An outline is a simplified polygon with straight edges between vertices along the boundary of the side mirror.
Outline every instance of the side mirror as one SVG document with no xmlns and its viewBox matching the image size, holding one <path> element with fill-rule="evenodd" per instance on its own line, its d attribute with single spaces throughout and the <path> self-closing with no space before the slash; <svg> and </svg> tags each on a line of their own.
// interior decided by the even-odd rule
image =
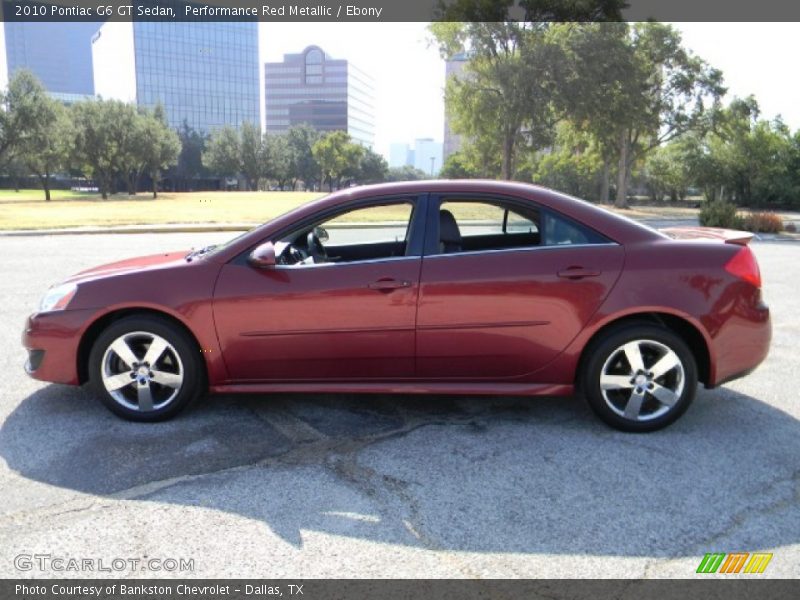
<svg viewBox="0 0 800 600">
<path fill-rule="evenodd" d="M 275 248 L 272 242 L 265 242 L 254 249 L 251 253 L 248 259 L 249 264 L 257 268 L 268 268 L 276 266 L 276 259 Z"/>
</svg>

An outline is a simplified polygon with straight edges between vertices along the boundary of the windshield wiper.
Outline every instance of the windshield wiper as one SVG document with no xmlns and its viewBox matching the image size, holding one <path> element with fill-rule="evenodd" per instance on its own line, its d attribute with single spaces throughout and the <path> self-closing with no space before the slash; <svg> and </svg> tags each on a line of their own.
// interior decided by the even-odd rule
<svg viewBox="0 0 800 600">
<path fill-rule="evenodd" d="M 215 243 L 214 245 L 210 245 L 197 250 L 194 250 L 188 253 L 185 257 L 187 262 L 191 262 L 194 258 L 199 257 L 204 255 L 212 250 L 218 246 Z"/>
</svg>

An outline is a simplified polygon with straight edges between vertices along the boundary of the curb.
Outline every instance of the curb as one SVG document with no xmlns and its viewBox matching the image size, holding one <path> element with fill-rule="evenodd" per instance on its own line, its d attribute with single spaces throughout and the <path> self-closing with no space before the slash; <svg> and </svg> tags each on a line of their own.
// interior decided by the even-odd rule
<svg viewBox="0 0 800 600">
<path fill-rule="evenodd" d="M 253 227 L 257 224 L 242 224 L 186 224 L 126 226 L 103 228 L 76 228 L 54 229 L 22 230 L 0 230 L 0 237 L 48 236 L 53 235 L 92 235 L 115 234 L 139 234 L 162 233 L 196 233 L 219 232 L 243 232 Z"/>
</svg>

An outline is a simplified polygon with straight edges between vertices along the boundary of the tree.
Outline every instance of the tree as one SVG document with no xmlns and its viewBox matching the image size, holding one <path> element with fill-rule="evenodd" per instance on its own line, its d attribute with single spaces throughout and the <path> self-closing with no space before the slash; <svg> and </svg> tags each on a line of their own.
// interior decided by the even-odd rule
<svg viewBox="0 0 800 600">
<path fill-rule="evenodd" d="M 40 118 L 30 132 L 25 147 L 20 149 L 20 156 L 30 172 L 36 175 L 40 182 L 44 191 L 46 201 L 51 201 L 51 178 L 54 173 L 67 168 L 74 141 L 74 125 L 66 108 L 56 100 L 44 96 L 42 99 L 43 107 Z"/>
<path fill-rule="evenodd" d="M 158 184 L 161 178 L 162 170 L 176 163 L 181 151 L 181 142 L 177 133 L 168 126 L 163 110 L 158 104 L 153 112 L 140 115 L 141 123 L 141 128 L 144 133 L 144 139 L 142 151 L 143 161 L 143 169 L 149 176 L 151 180 L 153 199 L 157 198 L 158 192 Z"/>
<path fill-rule="evenodd" d="M 457 0 L 439 4 L 440 21 L 429 26 L 444 58 L 467 51 L 470 56 L 463 78 L 453 77 L 447 82 L 445 95 L 446 107 L 455 131 L 480 144 L 484 153 L 490 146 L 495 154 L 501 157 L 500 178 L 507 179 L 513 178 L 518 154 L 522 148 L 540 149 L 550 142 L 555 118 L 553 102 L 556 88 L 560 80 L 560 65 L 564 64 L 563 49 L 550 33 L 551 23 L 557 21 L 619 20 L 624 2 L 620 0 L 556 2 L 549 0 L 521 0 L 517 3 L 524 13 L 523 19 L 518 21 L 511 12 L 515 3 L 510 0 L 495 3 L 484 0 Z"/>
<path fill-rule="evenodd" d="M 45 90 L 36 77 L 29 70 L 19 70 L 10 79 L 7 90 L 0 94 L 0 160 L 8 161 L 8 156 L 25 147 L 33 133 L 39 129 L 42 120 L 50 121 L 48 114 L 52 105 L 47 102 L 48 98 Z"/>
<path fill-rule="evenodd" d="M 114 100 L 88 100 L 74 104 L 71 109 L 75 128 L 75 143 L 73 151 L 74 160 L 88 176 L 94 178 L 103 199 L 107 199 L 109 193 L 113 193 L 115 178 L 120 175 L 128 175 L 136 166 L 138 159 L 131 149 L 135 144 L 131 141 L 138 133 L 136 126 L 137 112 L 133 106 Z"/>
<path fill-rule="evenodd" d="M 247 184 L 249 190 L 254 191 L 258 189 L 258 181 L 263 169 L 263 155 L 264 151 L 260 129 L 251 123 L 245 122 L 240 126 L 239 136 L 240 168 L 245 177 Z"/>
<path fill-rule="evenodd" d="M 363 147 L 352 142 L 349 135 L 343 131 L 333 131 L 326 134 L 313 145 L 312 150 L 313 157 L 320 167 L 322 181 L 327 180 L 329 184 L 329 189 L 333 192 L 334 185 L 338 187 L 343 177 L 354 177 L 357 173 L 364 151 Z"/>
<path fill-rule="evenodd" d="M 177 164 L 171 173 L 172 177 L 181 183 L 183 189 L 189 189 L 189 180 L 207 175 L 207 168 L 203 165 L 202 156 L 206 147 L 207 136 L 203 133 L 196 131 L 185 119 L 177 131 L 177 133 L 181 146 L 181 150 L 177 160 Z"/>
<path fill-rule="evenodd" d="M 298 179 L 303 181 L 306 189 L 313 189 L 315 182 L 319 179 L 320 168 L 313 154 L 312 148 L 320 138 L 320 134 L 307 124 L 291 126 L 287 132 L 287 140 L 289 148 L 290 166 L 289 170 L 294 178 L 291 182 L 291 189 L 295 189 Z"/>
<path fill-rule="evenodd" d="M 385 179 L 387 182 L 406 181 L 424 180 L 429 177 L 427 173 L 410 165 L 405 165 L 401 167 L 393 167 L 388 169 Z"/>
<path fill-rule="evenodd" d="M 630 107 L 627 117 L 618 129 L 618 161 L 616 207 L 627 208 L 627 189 L 633 164 L 638 159 L 659 146 L 688 132 L 708 129 L 713 121 L 713 113 L 708 110 L 716 107 L 724 91 L 721 72 L 711 67 L 682 47 L 680 34 L 669 25 L 651 22 L 637 24 L 633 27 L 631 77 L 641 91 L 640 99 Z"/>
<path fill-rule="evenodd" d="M 286 186 L 295 177 L 291 170 L 291 151 L 289 143 L 288 134 L 265 134 L 262 141 L 261 168 L 261 174 L 264 178 L 275 180 L 282 191 Z"/>
<path fill-rule="evenodd" d="M 358 168 L 358 173 L 356 179 L 361 183 L 375 183 L 384 181 L 388 171 L 388 165 L 384 157 L 370 149 L 365 149 Z"/>
<path fill-rule="evenodd" d="M 465 151 L 460 151 L 454 153 L 447 157 L 439 174 L 439 178 L 452 179 L 467 179 L 480 177 L 480 174 L 468 157 Z"/>
<path fill-rule="evenodd" d="M 213 133 L 209 138 L 206 150 L 202 155 L 203 164 L 216 174 L 224 177 L 239 175 L 242 166 L 241 162 L 240 141 L 236 130 L 230 126 L 224 126 Z"/>
</svg>

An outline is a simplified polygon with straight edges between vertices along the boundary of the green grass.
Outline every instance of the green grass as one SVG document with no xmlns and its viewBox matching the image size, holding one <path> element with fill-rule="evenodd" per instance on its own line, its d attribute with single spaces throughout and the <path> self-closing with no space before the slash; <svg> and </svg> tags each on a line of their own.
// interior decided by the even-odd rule
<svg viewBox="0 0 800 600">
<path fill-rule="evenodd" d="M 51 202 L 44 202 L 41 190 L 25 190 L 18 193 L 11 191 L 0 191 L 0 230 L 38 229 L 181 223 L 238 223 L 259 224 L 324 194 L 303 192 L 212 192 L 162 193 L 155 201 L 146 192 L 133 197 L 121 195 L 102 200 L 99 195 L 68 192 L 61 197 L 55 196 Z"/>
<path fill-rule="evenodd" d="M 0 190 L 0 230 L 47 229 L 82 227 L 107 227 L 131 225 L 212 223 L 217 224 L 260 224 L 324 194 L 316 192 L 211 192 L 161 193 L 155 201 L 148 192 L 135 196 L 117 195 L 103 201 L 99 195 L 54 189 L 51 202 L 45 202 L 42 190 Z M 691 207 L 653 206 L 635 206 L 619 213 L 636 218 L 690 218 L 697 215 L 698 210 Z M 369 211 L 363 218 L 390 221 L 405 217 L 405 213 L 388 206 L 385 210 Z M 478 219 L 488 217 L 479 211 L 462 217 Z"/>
</svg>

